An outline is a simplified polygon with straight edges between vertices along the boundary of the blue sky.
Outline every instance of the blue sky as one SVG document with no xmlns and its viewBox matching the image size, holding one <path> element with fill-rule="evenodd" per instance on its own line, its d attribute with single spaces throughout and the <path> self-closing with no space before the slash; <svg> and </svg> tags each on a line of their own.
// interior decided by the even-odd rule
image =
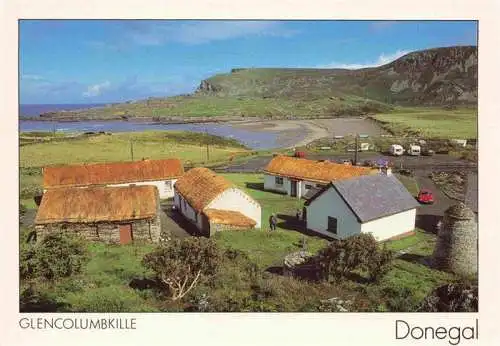
<svg viewBox="0 0 500 346">
<path fill-rule="evenodd" d="M 46 20 L 22 20 L 20 24 L 20 96 L 22 104 L 85 103 L 116 102 L 146 98 L 152 96 L 170 96 L 194 91 L 202 79 L 218 73 L 225 73 L 236 67 L 330 67 L 353 68 L 382 65 L 408 52 L 428 48 L 457 45 L 475 45 L 477 38 L 477 23 L 472 21 L 429 21 L 415 22 L 393 21 L 204 21 Z"/>
</svg>

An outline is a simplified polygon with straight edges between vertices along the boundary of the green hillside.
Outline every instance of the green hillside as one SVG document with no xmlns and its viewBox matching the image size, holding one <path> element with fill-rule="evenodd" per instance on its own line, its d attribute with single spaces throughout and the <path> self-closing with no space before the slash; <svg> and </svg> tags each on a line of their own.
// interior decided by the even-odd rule
<svg viewBox="0 0 500 346">
<path fill-rule="evenodd" d="M 190 117 L 196 118 L 227 117 L 271 117 L 276 118 L 346 116 L 353 116 L 371 113 L 389 112 L 394 106 L 477 106 L 477 47 L 469 46 L 438 48 L 410 53 L 388 64 L 378 67 L 355 70 L 337 69 L 304 69 L 262 68 L 234 69 L 228 73 L 216 75 L 201 82 L 199 87 L 193 94 L 173 97 L 153 98 L 87 110 L 48 113 L 41 116 L 45 118 L 70 119 L 93 119 L 154 118 L 172 120 L 180 120 Z"/>
</svg>

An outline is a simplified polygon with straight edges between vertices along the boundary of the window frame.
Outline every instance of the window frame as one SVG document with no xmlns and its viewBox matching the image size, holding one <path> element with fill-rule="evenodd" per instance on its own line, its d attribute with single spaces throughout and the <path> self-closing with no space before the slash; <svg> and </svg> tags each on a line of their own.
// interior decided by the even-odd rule
<svg viewBox="0 0 500 346">
<path fill-rule="evenodd" d="M 284 185 L 284 181 L 283 177 L 277 176 L 275 176 L 275 185 L 280 185 L 280 186 Z"/>
<path fill-rule="evenodd" d="M 327 231 L 333 234 L 338 235 L 338 218 L 330 216 L 328 216 L 327 219 Z M 334 219 L 335 228 L 331 228 L 331 221 L 332 223 Z"/>
</svg>

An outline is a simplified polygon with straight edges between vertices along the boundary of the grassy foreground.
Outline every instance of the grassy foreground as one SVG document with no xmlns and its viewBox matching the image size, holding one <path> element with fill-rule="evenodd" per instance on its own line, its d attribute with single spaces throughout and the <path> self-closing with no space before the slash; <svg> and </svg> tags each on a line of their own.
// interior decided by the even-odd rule
<svg viewBox="0 0 500 346">
<path fill-rule="evenodd" d="M 304 235 L 294 230 L 285 222 L 286 216 L 291 214 L 302 204 L 297 199 L 261 190 L 262 174 L 225 174 L 224 175 L 247 192 L 262 205 L 264 229 L 252 231 L 228 231 L 217 234 L 215 239 L 221 248 L 241 251 L 244 256 L 224 262 L 212 285 L 201 284 L 182 302 L 174 304 L 151 289 L 141 290 L 130 288 L 129 283 L 134 279 L 150 278 L 152 274 L 140 264 L 143 256 L 154 248 L 154 244 L 134 244 L 123 246 L 89 243 L 90 260 L 81 274 L 52 283 L 39 281 L 35 283 L 37 295 L 26 298 L 34 306 L 52 311 L 103 312 L 125 312 L 188 311 L 200 296 L 208 297 L 212 311 L 322 311 L 322 301 L 333 297 L 354 300 L 353 311 L 409 311 L 434 288 L 442 284 L 455 281 L 457 278 L 450 274 L 430 269 L 424 262 L 432 253 L 435 242 L 435 235 L 417 231 L 416 235 L 387 243 L 388 247 L 396 251 L 404 250 L 406 254 L 396 259 L 390 272 L 378 284 L 370 284 L 353 278 L 334 283 L 312 283 L 268 273 L 269 268 L 279 268 L 286 254 L 299 250 L 299 241 L 305 238 L 308 251 L 315 253 L 328 242 L 318 237 Z M 266 225 L 267 218 L 273 212 L 279 213 L 278 231 L 268 232 Z M 23 290 L 27 287 L 27 283 L 20 282 Z"/>
</svg>

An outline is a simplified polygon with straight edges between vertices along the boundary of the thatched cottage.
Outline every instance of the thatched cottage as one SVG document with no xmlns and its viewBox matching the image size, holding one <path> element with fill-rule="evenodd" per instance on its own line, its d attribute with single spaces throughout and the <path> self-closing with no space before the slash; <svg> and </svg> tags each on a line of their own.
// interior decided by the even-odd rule
<svg viewBox="0 0 500 346">
<path fill-rule="evenodd" d="M 95 164 L 53 166 L 43 168 L 43 185 L 44 191 L 57 188 L 97 186 L 127 186 L 131 184 L 140 185 L 152 185 L 157 187 L 160 198 L 173 198 L 173 186 L 178 178 L 183 175 L 184 169 L 181 161 L 177 159 L 165 159 L 163 160 L 146 160 L 130 162 L 99 163 Z"/>
<path fill-rule="evenodd" d="M 415 199 L 398 179 L 391 174 L 389 169 L 380 174 L 363 176 L 343 180 L 333 181 L 305 203 L 307 229 L 334 239 L 344 239 L 362 233 L 372 233 L 375 238 L 380 241 L 412 234 L 415 228 L 416 210 L 418 204 Z"/>
<path fill-rule="evenodd" d="M 74 232 L 89 240 L 101 241 L 112 243 L 126 244 L 135 241 L 159 242 L 161 230 L 160 205 L 158 191 L 155 186 L 131 186 L 129 187 L 108 187 L 68 188 L 51 189 L 45 193 L 35 219 L 35 227 L 39 239 L 48 233 L 57 231 Z"/>
<path fill-rule="evenodd" d="M 335 163 L 327 161 L 318 161 L 281 155 L 276 155 L 269 163 L 264 171 L 264 189 L 270 191 L 285 193 L 290 196 L 300 198 L 307 194 L 309 190 L 327 185 L 332 181 L 340 180 L 365 175 L 376 174 L 377 170 L 372 168 L 355 166 Z"/>
<path fill-rule="evenodd" d="M 228 229 L 240 229 L 261 228 L 261 207 L 256 201 L 225 178 L 206 168 L 193 168 L 186 173 L 178 180 L 174 186 L 175 193 L 174 198 L 174 204 L 179 212 L 189 221 L 195 225 L 204 235 L 211 235 L 216 232 Z"/>
</svg>

